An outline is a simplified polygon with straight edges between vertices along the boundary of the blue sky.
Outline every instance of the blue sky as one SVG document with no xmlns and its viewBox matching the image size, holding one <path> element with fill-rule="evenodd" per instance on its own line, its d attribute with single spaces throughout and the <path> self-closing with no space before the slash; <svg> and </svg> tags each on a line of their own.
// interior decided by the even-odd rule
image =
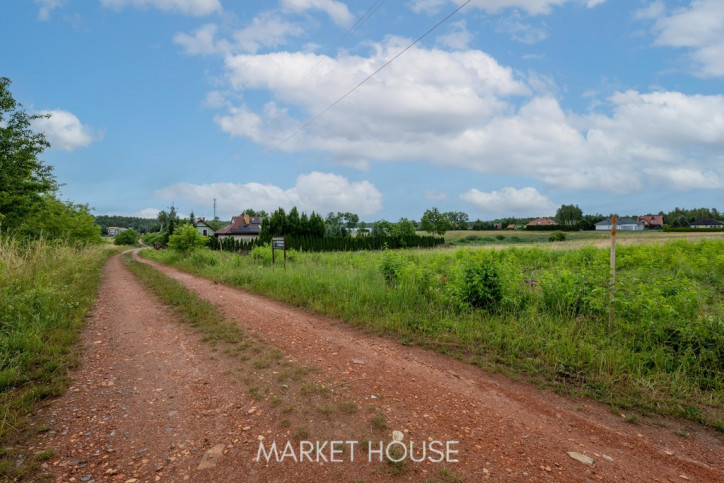
<svg viewBox="0 0 724 483">
<path fill-rule="evenodd" d="M 13 95 L 29 112 L 53 114 L 34 128 L 44 131 L 53 145 L 42 158 L 54 167 L 64 198 L 92 205 L 95 213 L 151 216 L 173 204 L 184 214 L 212 217 L 214 197 L 219 217 L 228 218 L 248 208 L 271 210 L 295 205 L 308 212 L 353 211 L 365 220 L 419 218 L 427 207 L 466 212 L 473 218 L 552 215 L 560 204 L 578 204 L 585 213 L 643 214 L 681 207 L 724 207 L 724 3 L 720 0 L 474 0 L 331 109 L 323 111 L 453 11 L 465 0 L 245 0 L 31 0 L 6 2 L 0 22 L 0 75 L 11 78 Z"/>
</svg>

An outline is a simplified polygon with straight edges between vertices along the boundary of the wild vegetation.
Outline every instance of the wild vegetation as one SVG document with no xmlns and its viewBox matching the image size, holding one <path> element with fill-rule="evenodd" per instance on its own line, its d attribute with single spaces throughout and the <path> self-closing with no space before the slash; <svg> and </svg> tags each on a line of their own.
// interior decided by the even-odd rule
<svg viewBox="0 0 724 483">
<path fill-rule="evenodd" d="M 286 269 L 270 267 L 270 248 L 256 247 L 248 257 L 203 250 L 184 258 L 174 251 L 144 252 L 146 256 L 230 284 L 345 319 L 355 325 L 395 336 L 404 342 L 422 344 L 487 367 L 523 375 L 575 394 L 586 394 L 619 407 L 634 407 L 640 411 L 681 416 L 724 429 L 724 303 L 724 240 L 695 242 L 676 241 L 653 245 L 619 247 L 613 331 L 608 329 L 609 250 L 589 246 L 565 251 L 535 247 L 498 250 L 459 250 L 358 252 L 318 254 L 293 252 Z"/>
<path fill-rule="evenodd" d="M 101 277 L 101 268 L 112 249 L 96 245 L 85 247 L 39 241 L 29 244 L 0 238 L 0 341 L 0 447 L 7 447 L 24 428 L 24 423 L 39 401 L 64 393 L 69 381 L 68 369 L 77 363 L 78 349 L 74 344 L 83 326 L 84 318 L 94 301 Z M 5 459 L 7 450 L 0 450 L 0 475 L 7 475 L 14 463 Z"/>
</svg>

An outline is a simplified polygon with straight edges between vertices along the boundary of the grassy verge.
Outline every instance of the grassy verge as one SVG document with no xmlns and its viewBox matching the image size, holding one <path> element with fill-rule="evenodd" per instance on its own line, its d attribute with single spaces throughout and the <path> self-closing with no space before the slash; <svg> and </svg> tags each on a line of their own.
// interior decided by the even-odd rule
<svg viewBox="0 0 724 483">
<path fill-rule="evenodd" d="M 226 284 L 236 286 L 346 320 L 352 324 L 399 338 L 404 343 L 423 345 L 479 365 L 529 379 L 571 395 L 586 395 L 620 408 L 635 408 L 643 414 L 674 415 L 724 430 L 724 240 L 690 242 L 681 241 L 621 247 L 618 253 L 616 319 L 612 330 L 608 330 L 608 250 L 588 247 L 572 250 L 554 250 L 537 247 L 496 250 L 444 250 L 364 253 L 292 254 L 286 268 L 269 266 L 270 254 L 259 248 L 246 257 L 202 250 L 184 258 L 172 251 L 146 251 L 143 255 Z M 485 264 L 495 267 L 498 299 L 494 307 L 472 308 L 467 298 L 478 282 L 468 277 L 469 269 Z"/>
<path fill-rule="evenodd" d="M 85 318 L 95 299 L 102 275 L 101 269 L 107 258 L 117 251 L 100 245 L 82 248 L 46 243 L 42 241 L 26 245 L 0 238 L 0 444 L 0 476 L 19 479 L 47 456 L 42 454 L 19 460 L 14 457 L 13 445 L 22 440 L 28 418 L 41 401 L 61 394 L 68 388 L 69 378 L 68 370 L 77 364 L 80 350 L 75 343 L 83 327 Z"/>
</svg>

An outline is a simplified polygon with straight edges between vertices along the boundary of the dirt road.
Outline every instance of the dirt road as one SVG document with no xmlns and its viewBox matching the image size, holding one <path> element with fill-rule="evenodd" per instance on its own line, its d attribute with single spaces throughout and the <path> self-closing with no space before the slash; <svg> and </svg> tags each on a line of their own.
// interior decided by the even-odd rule
<svg viewBox="0 0 724 483">
<path fill-rule="evenodd" d="M 721 435 L 692 424 L 665 421 L 662 425 L 630 424 L 605 406 L 585 400 L 572 401 L 435 353 L 361 332 L 332 319 L 189 275 L 171 268 L 153 265 L 209 301 L 252 334 L 284 355 L 283 360 L 318 368 L 304 388 L 323 388 L 314 403 L 302 396 L 284 396 L 288 385 L 268 378 L 279 373 L 272 366 L 264 377 L 262 364 L 240 366 L 236 355 L 217 350 L 189 327 L 182 324 L 125 269 L 117 255 L 108 262 L 98 301 L 83 337 L 86 352 L 69 391 L 40 412 L 36 424 L 43 430 L 33 444 L 34 451 L 54 447 L 57 453 L 44 465 L 60 481 L 375 481 L 380 480 L 429 481 L 724 481 L 724 446 Z M 458 453 L 446 454 L 457 462 L 436 461 L 428 450 L 426 461 L 418 463 L 405 459 L 397 465 L 379 461 L 374 450 L 391 442 L 393 430 L 399 430 L 406 445 L 412 440 L 416 449 L 437 442 Z M 345 441 L 335 463 L 327 447 L 301 462 L 301 441 Z M 281 451 L 288 441 L 295 457 L 257 459 L 261 445 L 265 453 L 275 441 Z M 264 397 L 251 397 L 255 378 L 259 378 Z"/>
</svg>

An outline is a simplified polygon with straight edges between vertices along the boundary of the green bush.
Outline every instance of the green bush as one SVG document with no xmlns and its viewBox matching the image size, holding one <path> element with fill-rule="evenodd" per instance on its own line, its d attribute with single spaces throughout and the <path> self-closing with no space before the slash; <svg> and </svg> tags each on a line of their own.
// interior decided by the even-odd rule
<svg viewBox="0 0 724 483">
<path fill-rule="evenodd" d="M 151 246 L 156 242 L 163 243 L 164 237 L 165 236 L 161 233 L 149 233 L 147 234 L 142 236 L 141 239 L 144 244 Z"/>
<path fill-rule="evenodd" d="M 198 232 L 194 226 L 190 224 L 185 224 L 175 230 L 173 234 L 169 236 L 168 246 L 185 255 L 197 249 L 205 246 L 207 242 L 206 237 L 198 233 Z"/>
<path fill-rule="evenodd" d="M 139 237 L 139 233 L 133 229 L 127 229 L 118 234 L 115 238 L 113 242 L 117 245 L 132 245 L 136 244 Z"/>
<path fill-rule="evenodd" d="M 492 260 L 482 260 L 464 267 L 461 291 L 462 301 L 471 307 L 484 309 L 488 311 L 494 311 L 503 299 L 502 285 L 497 268 Z"/>
<path fill-rule="evenodd" d="M 552 233 L 551 233 L 549 237 L 549 241 L 552 242 L 561 241 L 565 241 L 567 238 L 567 234 L 561 231 L 556 231 Z"/>
</svg>

